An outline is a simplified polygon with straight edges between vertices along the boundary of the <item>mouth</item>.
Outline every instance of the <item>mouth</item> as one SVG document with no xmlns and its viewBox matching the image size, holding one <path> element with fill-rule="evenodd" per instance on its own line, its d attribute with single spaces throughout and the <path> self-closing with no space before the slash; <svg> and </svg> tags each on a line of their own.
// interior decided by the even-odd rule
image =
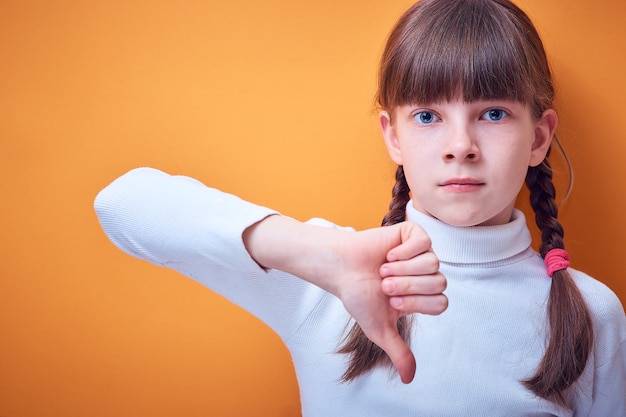
<svg viewBox="0 0 626 417">
<path fill-rule="evenodd" d="M 471 178 L 452 178 L 447 180 L 440 184 L 440 186 L 452 192 L 469 192 L 476 191 L 486 184 L 478 179 Z"/>
</svg>

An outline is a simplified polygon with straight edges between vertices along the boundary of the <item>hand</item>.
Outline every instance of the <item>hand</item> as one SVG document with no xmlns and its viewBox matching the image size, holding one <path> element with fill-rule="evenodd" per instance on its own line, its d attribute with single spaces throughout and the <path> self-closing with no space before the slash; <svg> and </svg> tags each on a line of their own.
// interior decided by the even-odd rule
<svg viewBox="0 0 626 417">
<path fill-rule="evenodd" d="M 342 301 L 347 310 L 358 323 L 366 336 L 385 351 L 398 371 L 403 382 L 408 383 L 413 379 L 416 367 L 414 356 L 397 331 L 397 320 L 404 315 L 412 313 L 441 314 L 447 307 L 447 299 L 443 292 L 446 286 L 445 276 L 438 272 L 439 263 L 430 246 L 430 240 L 423 230 L 414 223 L 405 222 L 396 225 L 353 233 L 342 240 L 338 257 L 341 261 L 334 272 L 336 289 L 331 289 Z"/>
<path fill-rule="evenodd" d="M 403 382 L 408 383 L 413 379 L 416 366 L 414 356 L 399 334 L 397 328 L 397 319 L 410 313 L 441 314 L 447 307 L 447 298 L 443 293 L 446 286 L 445 277 L 438 272 L 439 262 L 432 250 L 430 239 L 418 225 L 408 222 L 356 232 L 307 225 L 285 217 L 273 215 L 246 229 L 243 235 L 244 242 L 251 256 L 262 266 L 282 270 L 315 284 L 338 297 L 369 339 L 385 351 L 398 371 Z"/>
</svg>

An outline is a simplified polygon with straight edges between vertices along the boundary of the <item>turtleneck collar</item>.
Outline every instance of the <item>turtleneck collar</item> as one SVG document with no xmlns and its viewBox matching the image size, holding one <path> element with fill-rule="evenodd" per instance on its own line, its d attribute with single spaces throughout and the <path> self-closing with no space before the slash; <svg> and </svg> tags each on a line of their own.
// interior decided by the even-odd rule
<svg viewBox="0 0 626 417">
<path fill-rule="evenodd" d="M 510 222 L 506 224 L 493 226 L 482 226 L 462 227 L 452 226 L 424 213 L 417 211 L 410 200 L 407 206 L 407 219 L 421 226 L 431 238 L 433 250 L 441 262 L 447 263 L 466 264 L 488 263 L 503 261 L 520 254 L 528 249 L 531 243 L 531 236 L 526 224 L 525 215 L 519 210 L 515 209 Z"/>
</svg>

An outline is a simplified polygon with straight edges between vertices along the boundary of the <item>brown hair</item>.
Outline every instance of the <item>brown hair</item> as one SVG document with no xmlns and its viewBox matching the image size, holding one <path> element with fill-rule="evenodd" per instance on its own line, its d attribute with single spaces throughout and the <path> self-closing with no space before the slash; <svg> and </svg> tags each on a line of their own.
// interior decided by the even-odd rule
<svg viewBox="0 0 626 417">
<path fill-rule="evenodd" d="M 529 104 L 536 119 L 553 106 L 554 90 L 551 74 L 542 42 L 531 21 L 523 11 L 507 0 L 422 0 L 403 14 L 389 36 L 380 64 L 377 100 L 381 108 L 390 111 L 399 105 L 429 103 L 461 97 L 467 102 L 483 99 L 509 99 Z M 565 390 L 575 382 L 583 371 L 592 348 L 593 334 L 590 314 L 581 294 L 567 270 L 553 273 L 548 306 L 550 333 L 547 349 L 535 375 L 522 382 L 538 396 L 563 403 Z M 543 258 L 551 248 L 564 248 L 562 226 L 557 219 L 558 211 L 552 179 L 552 170 L 547 156 L 540 165 L 528 169 L 526 181 L 537 224 L 543 236 L 539 252 Z M 382 350 L 365 337 L 356 323 L 338 351 L 350 355 L 351 361 L 343 377 L 343 381 L 350 381 L 380 365 L 390 366 L 391 362 Z M 405 209 L 410 197 L 403 167 L 398 166 L 389 211 L 382 223 L 388 225 L 405 220 Z M 409 320 L 406 316 L 398 321 L 398 329 L 407 342 L 410 331 Z"/>
</svg>

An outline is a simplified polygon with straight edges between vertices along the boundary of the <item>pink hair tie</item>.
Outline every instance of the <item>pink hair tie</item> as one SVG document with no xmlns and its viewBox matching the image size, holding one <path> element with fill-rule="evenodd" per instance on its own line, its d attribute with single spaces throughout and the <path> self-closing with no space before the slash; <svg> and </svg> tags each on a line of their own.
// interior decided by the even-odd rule
<svg viewBox="0 0 626 417">
<path fill-rule="evenodd" d="M 567 251 L 563 249 L 552 249 L 545 255 L 544 260 L 547 270 L 548 276 L 552 277 L 553 273 L 557 271 L 563 270 L 569 267 L 570 263 L 569 261 L 570 259 L 569 255 Z"/>
</svg>

